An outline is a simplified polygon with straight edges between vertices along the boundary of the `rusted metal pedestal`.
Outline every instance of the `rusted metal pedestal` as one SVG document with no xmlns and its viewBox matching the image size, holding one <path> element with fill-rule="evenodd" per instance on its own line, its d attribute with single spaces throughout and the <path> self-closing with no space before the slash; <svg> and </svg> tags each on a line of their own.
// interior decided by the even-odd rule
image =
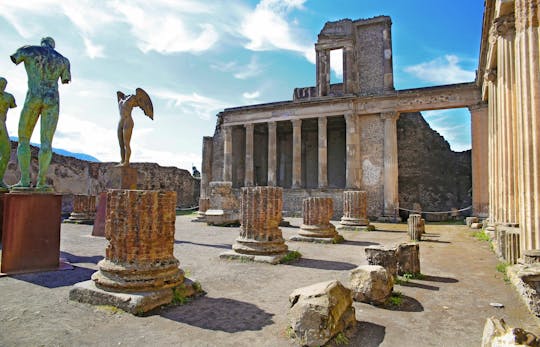
<svg viewBox="0 0 540 347">
<path fill-rule="evenodd" d="M 3 223 L 2 244 L 1 271 L 4 274 L 58 270 L 61 264 L 59 259 L 60 253 L 61 198 L 60 194 L 26 193 L 10 193 L 4 195 Z"/>
</svg>

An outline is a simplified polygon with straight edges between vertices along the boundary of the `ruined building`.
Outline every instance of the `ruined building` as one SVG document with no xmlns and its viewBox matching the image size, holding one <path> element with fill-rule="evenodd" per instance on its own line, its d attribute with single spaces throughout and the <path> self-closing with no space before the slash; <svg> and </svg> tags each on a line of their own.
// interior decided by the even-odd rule
<svg viewBox="0 0 540 347">
<path fill-rule="evenodd" d="M 210 181 L 231 181 L 233 188 L 256 185 L 283 186 L 284 213 L 299 213 L 303 199 L 310 196 L 332 197 L 339 217 L 344 189 L 365 190 L 368 195 L 368 216 L 392 220 L 398 217 L 400 194 L 398 184 L 398 137 L 397 124 L 400 114 L 438 109 L 470 107 L 472 114 L 481 107 L 480 90 L 474 82 L 417 89 L 395 90 L 393 80 L 391 21 L 386 15 L 369 19 L 353 20 L 348 19 L 326 23 L 315 44 L 316 56 L 316 86 L 294 89 L 293 100 L 225 109 L 219 115 L 214 137 L 205 137 L 203 141 L 203 162 L 201 188 L 201 197 L 206 198 Z M 330 51 L 339 49 L 343 53 L 343 83 L 330 84 Z M 473 195 L 473 202 L 476 215 L 487 212 L 487 195 Z M 472 173 L 483 177 L 482 166 Z M 472 156 L 483 158 L 477 150 Z M 399 160 L 418 160 L 413 157 Z"/>
</svg>

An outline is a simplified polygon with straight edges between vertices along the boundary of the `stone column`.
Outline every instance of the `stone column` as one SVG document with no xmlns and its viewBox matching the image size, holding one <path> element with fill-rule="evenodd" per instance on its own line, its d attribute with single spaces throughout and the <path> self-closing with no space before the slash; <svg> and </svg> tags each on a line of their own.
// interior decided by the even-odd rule
<svg viewBox="0 0 540 347">
<path fill-rule="evenodd" d="M 277 126 L 276 122 L 268 122 L 268 173 L 267 182 L 268 186 L 277 186 Z"/>
<path fill-rule="evenodd" d="M 96 196 L 90 195 L 73 195 L 73 210 L 68 220 L 64 221 L 70 223 L 83 224 L 93 224 L 96 213 Z"/>
<path fill-rule="evenodd" d="M 488 108 L 486 102 L 481 104 L 470 106 L 469 109 L 471 116 L 471 128 L 472 156 L 471 160 L 472 164 L 472 195 L 473 215 L 483 218 L 488 217 L 489 195 L 488 153 L 489 148 L 488 139 Z"/>
<path fill-rule="evenodd" d="M 333 198 L 315 197 L 303 199 L 303 207 L 302 211 L 303 217 L 303 223 L 301 226 L 297 236 L 294 236 L 289 240 L 294 241 L 307 241 L 312 242 L 335 243 L 343 240 L 336 231 L 335 226 L 329 222 L 333 214 Z"/>
<path fill-rule="evenodd" d="M 293 133 L 293 146 L 292 150 L 293 154 L 292 167 L 292 188 L 300 188 L 303 186 L 302 177 L 302 155 L 301 157 L 302 149 L 302 143 L 301 136 L 302 134 L 301 129 L 302 119 L 292 119 Z"/>
<path fill-rule="evenodd" d="M 360 189 L 361 185 L 361 180 L 362 174 L 361 170 L 360 141 L 360 130 L 358 124 L 358 116 L 351 113 L 345 114 L 346 128 L 346 189 Z"/>
<path fill-rule="evenodd" d="M 253 141 L 254 137 L 254 123 L 250 123 L 245 125 L 246 136 L 246 140 L 245 151 L 246 151 L 245 158 L 245 179 L 244 186 L 254 186 L 254 170 L 253 155 L 254 145 Z"/>
<path fill-rule="evenodd" d="M 515 16 L 516 36 L 515 40 L 516 58 L 516 94 L 518 106 L 517 110 L 519 138 L 520 142 L 518 146 L 519 150 L 518 166 L 520 190 L 519 194 L 520 216 L 519 220 L 521 233 L 520 239 L 522 252 L 533 249 L 540 249 L 540 159 L 540 136 L 537 131 L 540 127 L 540 67 L 539 63 L 540 57 L 539 0 L 515 0 Z"/>
<path fill-rule="evenodd" d="M 173 251 L 174 247 L 176 192 L 170 191 L 108 190 L 107 199 L 105 236 L 109 242 L 106 251 L 105 258 L 98 263 L 99 271 L 92 275 L 92 279 L 98 288 L 109 290 L 129 292 L 140 292 L 157 290 L 179 286 L 183 281 L 183 272 L 178 268 L 179 262 L 174 256 Z"/>
<path fill-rule="evenodd" d="M 328 185 L 328 166 L 327 133 L 327 117 L 319 117 L 318 120 L 318 183 L 318 188 L 326 188 Z"/>
<path fill-rule="evenodd" d="M 200 194 L 200 198 L 207 198 L 207 193 L 208 185 L 212 180 L 212 173 L 213 151 L 213 137 L 205 136 L 203 138 L 202 161 L 201 173 Z"/>
<path fill-rule="evenodd" d="M 392 48 L 391 29 L 390 25 L 383 30 L 383 53 L 384 61 L 383 65 L 384 69 L 383 84 L 384 91 L 394 91 L 393 76 Z"/>
<path fill-rule="evenodd" d="M 282 218 L 282 188 L 278 187 L 262 187 L 246 187 L 242 188 L 241 207 L 241 223 L 240 234 L 232 248 L 232 252 L 223 253 L 220 257 L 225 258 L 246 258 L 252 260 L 271 263 L 275 264 L 288 253 L 288 248 L 284 241 L 279 225 Z"/>
<path fill-rule="evenodd" d="M 384 215 L 397 219 L 399 215 L 398 206 L 399 208 L 398 189 L 398 160 L 397 137 L 397 120 L 399 117 L 399 112 L 386 112 L 381 114 L 381 117 L 384 121 Z"/>
<path fill-rule="evenodd" d="M 210 207 L 210 198 L 200 198 L 199 201 L 199 207 L 196 219 L 192 220 L 192 222 L 206 222 L 206 212 Z"/>
<path fill-rule="evenodd" d="M 358 84 L 356 71 L 355 60 L 354 48 L 351 44 L 350 46 L 343 46 L 343 76 L 344 94 L 350 94 L 358 92 Z"/>
<path fill-rule="evenodd" d="M 224 147 L 223 145 L 224 150 L 223 169 L 223 181 L 232 181 L 232 128 L 229 126 L 223 126 L 224 138 Z"/>
<path fill-rule="evenodd" d="M 421 237 L 424 232 L 424 223 L 422 219 L 420 214 L 410 214 L 407 221 L 408 227 L 408 234 L 410 238 L 410 240 L 415 241 L 420 241 Z"/>
<path fill-rule="evenodd" d="M 327 96 L 330 88 L 330 51 L 316 48 L 316 59 L 317 81 L 317 96 Z"/>
<path fill-rule="evenodd" d="M 367 192 L 363 191 L 344 191 L 343 196 L 343 215 L 340 223 L 343 228 L 347 229 L 348 227 L 352 227 L 352 229 L 356 229 L 358 227 L 365 229 L 369 224 L 369 220 L 367 216 Z"/>
<path fill-rule="evenodd" d="M 496 144 L 497 138 L 497 124 L 496 120 L 497 112 L 496 89 L 496 72 L 495 68 L 490 70 L 486 71 L 484 78 L 487 84 L 488 96 L 488 173 L 489 177 L 488 181 L 489 193 L 489 222 L 491 226 L 495 225 L 498 221 L 498 207 L 497 194 L 498 188 L 497 184 L 498 180 L 497 161 L 497 154 L 498 152 Z"/>
</svg>

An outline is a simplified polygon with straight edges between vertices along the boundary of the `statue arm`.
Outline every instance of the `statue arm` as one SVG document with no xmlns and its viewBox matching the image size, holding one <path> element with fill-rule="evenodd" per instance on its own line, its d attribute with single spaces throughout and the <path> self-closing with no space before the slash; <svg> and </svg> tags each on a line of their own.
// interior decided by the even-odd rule
<svg viewBox="0 0 540 347">
<path fill-rule="evenodd" d="M 9 108 L 13 108 L 17 107 L 16 103 L 15 98 L 11 95 L 10 101 Z"/>
<path fill-rule="evenodd" d="M 63 84 L 67 84 L 68 83 L 71 81 L 70 64 L 69 60 L 66 59 L 65 66 L 61 76 L 61 80 Z"/>
</svg>

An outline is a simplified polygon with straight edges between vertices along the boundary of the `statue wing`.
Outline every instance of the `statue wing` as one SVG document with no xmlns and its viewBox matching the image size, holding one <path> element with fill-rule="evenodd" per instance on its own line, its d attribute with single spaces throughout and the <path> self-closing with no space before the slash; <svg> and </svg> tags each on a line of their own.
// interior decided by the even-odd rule
<svg viewBox="0 0 540 347">
<path fill-rule="evenodd" d="M 148 94 L 141 88 L 137 88 L 136 91 L 136 96 L 138 101 L 138 105 L 149 118 L 153 120 L 153 105 L 151 100 Z"/>
<path fill-rule="evenodd" d="M 120 91 L 117 91 L 117 101 L 120 102 L 120 100 L 124 99 L 125 98 L 125 94 Z"/>
</svg>

